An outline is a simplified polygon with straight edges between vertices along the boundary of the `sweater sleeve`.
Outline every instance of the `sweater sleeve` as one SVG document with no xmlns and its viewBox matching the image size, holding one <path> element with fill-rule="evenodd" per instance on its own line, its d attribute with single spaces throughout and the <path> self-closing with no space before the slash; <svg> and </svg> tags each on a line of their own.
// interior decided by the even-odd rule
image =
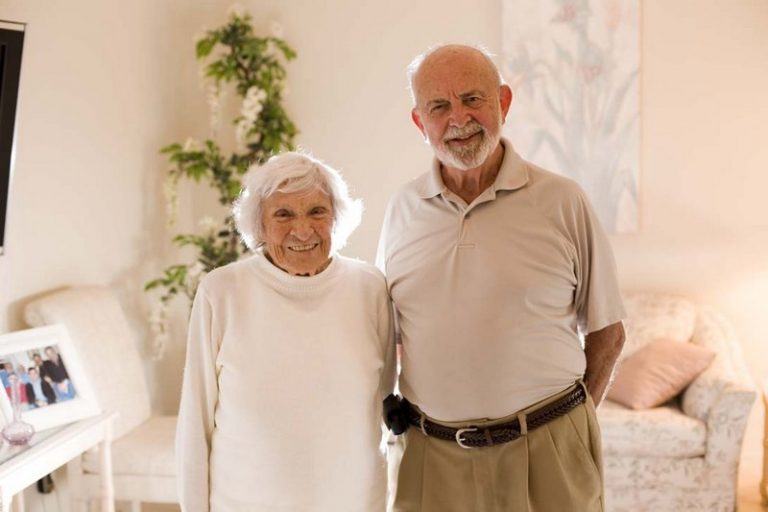
<svg viewBox="0 0 768 512">
<path fill-rule="evenodd" d="M 379 335 L 381 343 L 384 348 L 384 364 L 379 389 L 379 399 L 381 403 L 389 394 L 393 393 L 396 379 L 397 367 L 395 337 L 394 318 L 392 304 L 387 295 L 380 310 L 379 321 Z"/>
<path fill-rule="evenodd" d="M 215 367 L 219 343 L 212 334 L 213 315 L 211 305 L 201 285 L 194 299 L 190 320 L 186 358 L 177 428 L 176 441 L 177 482 L 182 512 L 209 512 L 209 459 L 212 435 L 214 428 L 214 413 L 218 398 L 217 372 Z"/>
</svg>

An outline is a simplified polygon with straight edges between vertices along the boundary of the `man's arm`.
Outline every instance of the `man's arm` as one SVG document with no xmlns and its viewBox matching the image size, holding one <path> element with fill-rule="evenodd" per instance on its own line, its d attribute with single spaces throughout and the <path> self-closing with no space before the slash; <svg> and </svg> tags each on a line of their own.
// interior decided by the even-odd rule
<svg viewBox="0 0 768 512">
<path fill-rule="evenodd" d="M 618 322 L 586 335 L 585 344 L 586 366 L 584 381 L 596 407 L 602 402 L 610 382 L 616 361 L 622 349 L 625 339 L 625 335 L 622 323 Z"/>
</svg>

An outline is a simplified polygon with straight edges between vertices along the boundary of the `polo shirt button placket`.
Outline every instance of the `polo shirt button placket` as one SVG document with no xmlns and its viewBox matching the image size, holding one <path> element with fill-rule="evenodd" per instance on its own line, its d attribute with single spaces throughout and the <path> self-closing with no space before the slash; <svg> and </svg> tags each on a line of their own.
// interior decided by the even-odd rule
<svg viewBox="0 0 768 512">
<path fill-rule="evenodd" d="M 475 243 L 471 240 L 470 231 L 470 221 L 471 211 L 467 211 L 462 215 L 461 222 L 460 236 L 458 245 L 459 249 L 471 249 L 475 247 Z"/>
</svg>

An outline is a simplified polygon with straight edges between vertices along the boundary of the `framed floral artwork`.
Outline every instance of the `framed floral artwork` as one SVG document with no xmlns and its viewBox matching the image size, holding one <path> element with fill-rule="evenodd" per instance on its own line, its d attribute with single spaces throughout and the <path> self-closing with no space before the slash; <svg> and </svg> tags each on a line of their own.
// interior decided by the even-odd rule
<svg viewBox="0 0 768 512">
<path fill-rule="evenodd" d="M 640 97 L 639 0 L 502 0 L 503 15 L 501 69 L 515 96 L 505 127 L 505 132 L 523 157 L 544 168 L 573 179 L 584 189 L 606 231 L 613 233 L 636 232 L 639 225 L 640 126 Z"/>
</svg>

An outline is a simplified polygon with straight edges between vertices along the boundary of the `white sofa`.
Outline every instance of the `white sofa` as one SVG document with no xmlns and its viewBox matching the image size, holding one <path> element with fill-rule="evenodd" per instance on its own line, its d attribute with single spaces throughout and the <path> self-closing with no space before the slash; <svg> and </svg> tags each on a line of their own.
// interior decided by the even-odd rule
<svg viewBox="0 0 768 512">
<path fill-rule="evenodd" d="M 606 507 L 609 512 L 733 511 L 736 505 L 737 473 L 742 442 L 748 417 L 756 397 L 754 386 L 744 364 L 740 346 L 731 328 L 725 319 L 710 308 L 698 306 L 680 297 L 648 293 L 636 293 L 625 296 L 628 318 L 626 322 L 627 340 L 621 360 L 654 339 L 664 338 L 693 343 L 714 350 L 717 354 L 711 365 L 685 389 L 677 399 L 654 409 L 634 411 L 608 400 L 597 410 L 602 432 L 606 491 Z"/>
</svg>

